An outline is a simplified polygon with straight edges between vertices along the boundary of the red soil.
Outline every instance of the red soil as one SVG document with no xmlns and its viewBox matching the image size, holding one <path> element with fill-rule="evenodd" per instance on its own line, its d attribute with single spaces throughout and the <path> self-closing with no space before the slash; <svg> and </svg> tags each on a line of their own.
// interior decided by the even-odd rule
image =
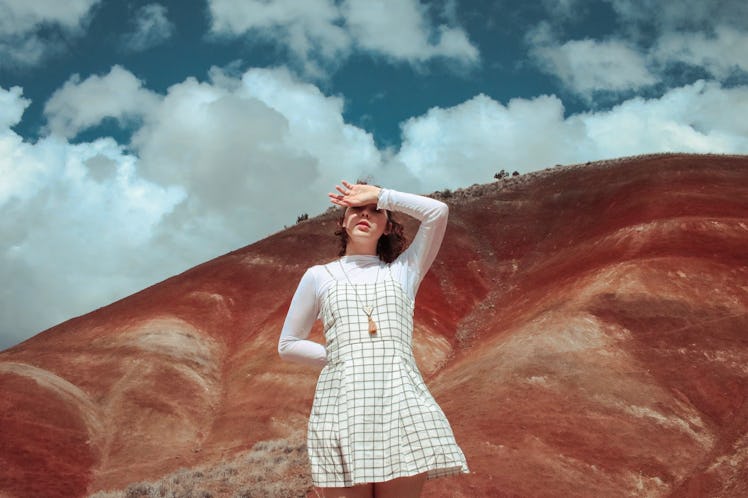
<svg viewBox="0 0 748 498">
<path fill-rule="evenodd" d="M 473 473 L 427 483 L 425 496 L 748 496 L 748 157 L 659 155 L 549 170 L 458 191 L 450 199 L 450 226 L 441 252 L 418 295 L 416 318 L 416 353 L 433 393 L 449 417 Z M 113 304 L 50 329 L 0 354 L 0 496 L 73 497 L 157 478 L 180 468 L 216 463 L 245 451 L 258 441 L 285 438 L 304 430 L 316 377 L 314 370 L 279 361 L 275 350 L 278 334 L 294 288 L 305 268 L 335 256 L 334 213 L 328 213 L 199 266 Z"/>
</svg>

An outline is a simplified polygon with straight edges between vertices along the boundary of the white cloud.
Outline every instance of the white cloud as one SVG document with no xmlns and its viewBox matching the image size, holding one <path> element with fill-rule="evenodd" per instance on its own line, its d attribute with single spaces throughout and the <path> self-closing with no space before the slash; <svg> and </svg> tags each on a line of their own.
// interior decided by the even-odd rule
<svg viewBox="0 0 748 498">
<path fill-rule="evenodd" d="M 742 0 L 719 0 L 715 1 L 693 0 L 680 0 L 676 2 L 664 2 L 660 0 L 607 0 L 622 21 L 638 29 L 645 27 L 653 28 L 661 32 L 668 32 L 674 30 L 703 30 L 715 25 L 726 24 L 736 27 L 740 26 L 744 27 L 748 26 L 748 4 Z"/>
<path fill-rule="evenodd" d="M 748 72 L 748 32 L 722 25 L 715 28 L 713 35 L 708 35 L 702 32 L 685 33 L 681 32 L 667 32 L 660 37 L 654 48 L 654 57 L 663 65 L 675 62 L 680 62 L 703 68 L 717 78 L 725 79 L 737 71 Z"/>
<path fill-rule="evenodd" d="M 80 27 L 80 23 L 99 0 L 70 0 L 63 2 L 56 0 L 4 0 L 0 4 L 0 35 L 18 35 L 35 29 L 41 24 L 47 23 L 56 24 L 66 29 L 76 29 Z"/>
<path fill-rule="evenodd" d="M 585 125 L 591 152 L 615 157 L 632 154 L 666 151 L 733 153 L 744 154 L 748 152 L 748 126 L 741 117 L 748 113 L 748 87 L 722 88 L 718 83 L 699 81 L 693 84 L 670 90 L 660 98 L 647 100 L 638 98 L 627 101 L 605 113 L 591 113 L 577 116 Z"/>
<path fill-rule="evenodd" d="M 257 37 L 274 43 L 289 50 L 290 54 L 303 65 L 305 71 L 314 75 L 320 75 L 319 62 L 330 63 L 347 56 L 350 49 L 351 40 L 347 32 L 340 25 L 341 17 L 338 9 L 333 0 L 308 0 L 300 2 L 293 0 L 277 0 L 270 2 L 259 0 L 248 0 L 241 2 L 235 2 L 231 0 L 208 0 L 208 6 L 211 17 L 211 31 L 216 35 L 230 37 Z"/>
<path fill-rule="evenodd" d="M 717 83 L 698 82 L 692 85 L 674 89 L 657 99 L 631 99 L 610 110 L 565 116 L 562 103 L 555 96 L 544 96 L 531 99 L 514 99 L 505 106 L 485 96 L 480 95 L 455 107 L 430 109 L 424 116 L 412 118 L 403 124 L 403 145 L 394 160 L 404 165 L 421 180 L 426 191 L 489 182 L 498 169 L 525 172 L 552 166 L 557 163 L 569 164 L 616 157 L 657 152 L 732 153 L 744 154 L 748 152 L 748 126 L 742 117 L 748 114 L 748 87 L 723 88 Z"/>
<path fill-rule="evenodd" d="M 715 78 L 723 80 L 739 71 L 748 71 L 748 8 L 748 2 L 741 0 L 724 0 L 708 2 L 701 0 L 682 0 L 678 2 L 662 2 L 658 0 L 608 0 L 618 16 L 622 30 L 641 41 L 647 52 L 648 59 L 664 70 L 679 62 L 701 68 Z"/>
<path fill-rule="evenodd" d="M 706 74 L 723 82 L 736 75 L 744 78 L 748 70 L 748 2 L 740 0 L 722 0 L 715 2 L 705 2 L 701 0 L 685 0 L 677 2 L 662 2 L 658 0 L 607 0 L 615 15 L 616 27 L 603 40 L 583 39 L 566 39 L 564 33 L 582 19 L 589 22 L 589 0 L 565 0 L 561 2 L 543 1 L 549 19 L 540 23 L 526 37 L 530 57 L 541 70 L 558 78 L 567 89 L 590 101 L 602 95 L 609 98 L 611 93 L 621 95 L 646 88 L 650 91 L 656 84 L 667 87 L 695 81 L 693 74 Z M 705 72 L 679 71 L 683 64 L 700 69 Z"/>
<path fill-rule="evenodd" d="M 162 43 L 172 37 L 175 31 L 175 25 L 167 18 L 167 8 L 161 4 L 155 3 L 142 6 L 136 11 L 133 30 L 125 34 L 123 38 L 123 44 L 125 49 L 132 52 L 139 52 L 149 49 Z"/>
<path fill-rule="evenodd" d="M 69 138 L 75 137 L 80 131 L 98 124 L 105 118 L 113 118 L 123 125 L 140 120 L 158 104 L 160 98 L 154 93 L 144 88 L 142 82 L 131 73 L 120 66 L 114 65 L 108 74 L 101 76 L 93 75 L 81 81 L 79 74 L 74 75 L 59 89 L 52 95 L 45 105 L 44 112 L 48 122 L 48 128 L 54 133 Z"/>
<path fill-rule="evenodd" d="M 403 145 L 395 158 L 423 182 L 426 192 L 491 181 L 494 173 L 502 169 L 524 172 L 548 166 L 569 157 L 568 147 L 584 139 L 584 129 L 577 123 L 564 122 L 563 105 L 556 96 L 544 96 L 533 99 L 514 99 L 505 106 L 484 95 L 479 95 L 463 103 L 447 109 L 433 108 L 422 116 L 411 118 L 402 125 Z"/>
<path fill-rule="evenodd" d="M 461 29 L 444 26 L 432 27 L 428 21 L 427 8 L 417 1 L 380 2 L 368 0 L 346 0 L 342 5 L 342 11 L 348 28 L 357 46 L 364 50 L 390 58 L 412 62 L 420 62 L 436 57 L 453 58 L 471 63 L 476 62 L 479 56 L 477 48 L 471 44 L 465 32 Z"/>
<path fill-rule="evenodd" d="M 0 291 L 0 313 L 3 317 L 0 344 L 3 348 L 57 322 L 90 310 L 136 291 L 155 279 L 165 278 L 182 267 L 169 254 L 150 244 L 154 229 L 185 195 L 177 188 L 165 188 L 138 177 L 135 157 L 128 154 L 111 139 L 101 139 L 94 142 L 72 145 L 56 137 L 43 138 L 32 144 L 24 141 L 9 128 L 13 122 L 0 128 L 0 224 L 0 279 L 7 284 Z M 17 108 L 27 105 L 18 92 L 0 89 L 0 100 Z M 146 252 L 150 261 L 142 260 Z"/>
<path fill-rule="evenodd" d="M 0 87 L 0 130 L 10 127 L 20 122 L 23 113 L 30 103 L 30 101 L 21 97 L 22 93 L 22 89 L 16 86 L 7 91 Z"/>
<path fill-rule="evenodd" d="M 0 4 L 0 66 L 15 65 L 33 65 L 39 63 L 47 53 L 58 49 L 54 41 L 44 36 L 39 30 L 44 26 L 55 26 L 70 35 L 80 34 L 93 8 L 100 0 L 71 0 L 63 2 L 56 0 L 3 0 Z"/>
<path fill-rule="evenodd" d="M 322 75 L 322 67 L 338 64 L 357 49 L 390 59 L 416 63 L 439 57 L 475 64 L 479 57 L 478 49 L 470 42 L 466 33 L 461 28 L 444 25 L 434 26 L 428 18 L 428 10 L 417 0 L 401 0 L 394 2 L 363 0 L 345 0 L 339 5 L 332 0 L 311 0 L 303 3 L 290 0 L 233 2 L 229 0 L 209 0 L 209 8 L 212 19 L 212 33 L 223 36 L 256 36 L 285 48 L 299 61 L 306 72 L 315 76 Z"/>
<path fill-rule="evenodd" d="M 376 169 L 381 159 L 372 137 L 363 131 L 345 123 L 342 118 L 343 104 L 339 97 L 325 97 L 315 86 L 297 81 L 285 70 L 253 69 L 237 81 L 215 70 L 212 83 L 199 83 L 192 78 L 172 87 L 160 106 L 133 138 L 133 145 L 139 153 L 143 173 L 161 184 L 179 185 L 191 194 L 163 235 L 175 240 L 189 234 L 197 239 L 204 238 L 202 231 L 209 227 L 215 230 L 209 243 L 196 244 L 202 248 L 209 244 L 213 253 L 225 251 L 267 234 L 292 221 L 301 212 L 321 212 L 327 205 L 326 192 L 342 178 L 351 178 Z"/>
<path fill-rule="evenodd" d="M 568 41 L 560 45 L 553 37 L 547 25 L 542 25 L 528 35 L 530 46 L 530 54 L 541 69 L 559 78 L 566 88 L 582 96 L 589 98 L 596 92 L 625 92 L 656 84 L 657 78 L 648 70 L 646 58 L 638 50 L 621 40 L 610 40 L 598 41 L 589 39 Z"/>
<path fill-rule="evenodd" d="M 37 64 L 46 56 L 55 50 L 50 44 L 33 34 L 22 37 L 18 36 L 0 37 L 0 68 L 7 66 L 32 66 Z"/>
</svg>

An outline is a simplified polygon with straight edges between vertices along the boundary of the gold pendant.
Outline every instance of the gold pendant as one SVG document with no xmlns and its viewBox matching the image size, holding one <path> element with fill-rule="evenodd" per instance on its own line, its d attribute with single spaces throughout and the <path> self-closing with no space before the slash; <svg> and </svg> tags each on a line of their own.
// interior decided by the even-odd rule
<svg viewBox="0 0 748 498">
<path fill-rule="evenodd" d="M 368 319 L 368 331 L 371 336 L 377 333 L 377 327 L 372 317 L 373 307 L 369 306 L 364 306 L 363 309 Z"/>
</svg>

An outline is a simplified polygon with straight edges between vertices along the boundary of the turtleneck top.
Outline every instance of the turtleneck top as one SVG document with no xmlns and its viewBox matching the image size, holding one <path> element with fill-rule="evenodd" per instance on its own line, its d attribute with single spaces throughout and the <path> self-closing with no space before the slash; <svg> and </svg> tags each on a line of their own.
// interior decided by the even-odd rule
<svg viewBox="0 0 748 498">
<path fill-rule="evenodd" d="M 322 367 L 326 362 L 326 350 L 324 345 L 307 339 L 315 320 L 320 318 L 321 298 L 337 280 L 354 284 L 380 282 L 391 276 L 398 282 L 409 297 L 414 301 L 420 283 L 437 255 L 447 225 L 448 205 L 434 199 L 384 188 L 378 199 L 377 208 L 404 213 L 421 221 L 419 229 L 408 248 L 389 265 L 374 255 L 358 255 L 344 256 L 325 265 L 313 265 L 302 276 L 291 302 L 282 330 L 278 346 L 279 355 L 284 359 Z"/>
</svg>

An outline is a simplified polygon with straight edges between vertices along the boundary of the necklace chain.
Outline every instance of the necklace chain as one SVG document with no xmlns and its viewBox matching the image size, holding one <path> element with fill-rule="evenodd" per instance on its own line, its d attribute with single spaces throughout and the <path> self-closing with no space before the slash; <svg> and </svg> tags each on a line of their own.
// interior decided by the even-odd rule
<svg viewBox="0 0 748 498">
<path fill-rule="evenodd" d="M 373 319 L 372 316 L 374 310 L 374 306 L 364 303 L 360 298 L 355 286 L 351 281 L 339 258 L 338 262 L 341 269 L 348 282 L 353 289 L 356 299 L 356 300 L 361 307 L 368 319 L 368 330 L 370 335 L 376 334 L 377 330 L 376 324 Z M 381 267 L 381 266 L 378 266 L 375 281 L 376 285 Z M 376 303 L 376 296 L 375 301 Z"/>
</svg>

